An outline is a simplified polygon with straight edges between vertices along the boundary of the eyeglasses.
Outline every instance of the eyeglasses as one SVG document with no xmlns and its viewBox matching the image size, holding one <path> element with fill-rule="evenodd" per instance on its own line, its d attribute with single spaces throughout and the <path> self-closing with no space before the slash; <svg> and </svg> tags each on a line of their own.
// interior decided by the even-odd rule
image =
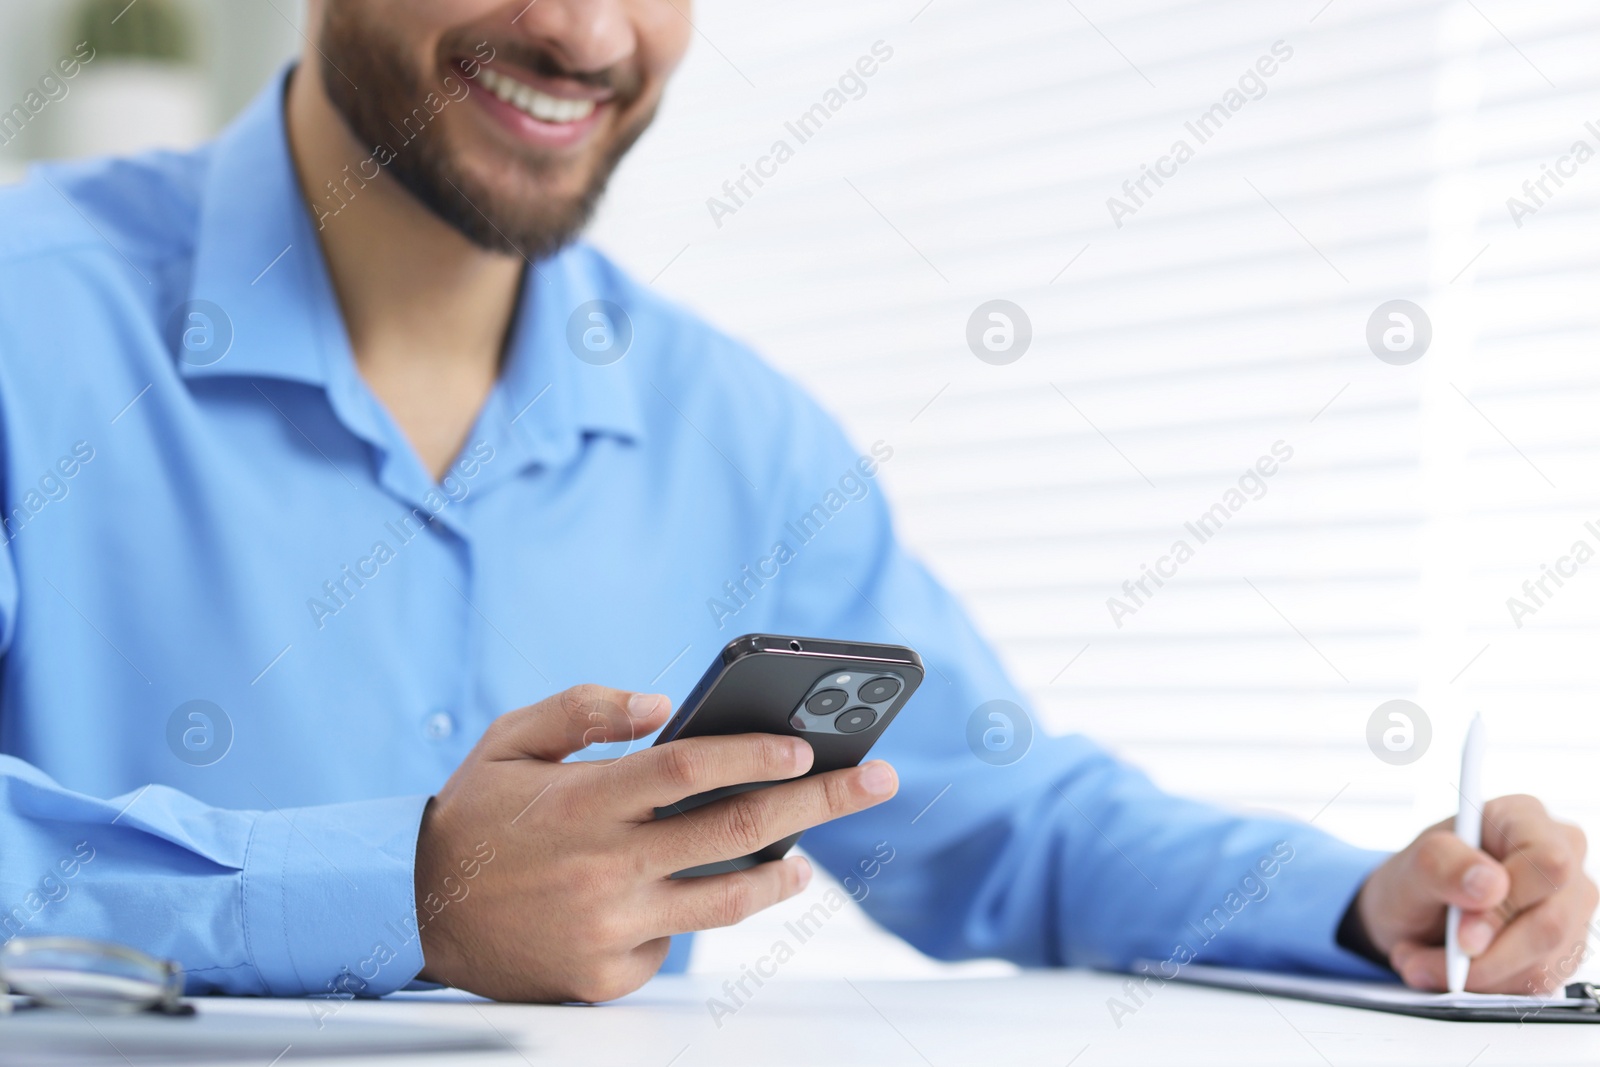
<svg viewBox="0 0 1600 1067">
<path fill-rule="evenodd" d="M 67 937 L 14 938 L 0 947 L 0 993 L 15 993 L 27 998 L 20 1006 L 9 997 L 0 996 L 0 1015 L 19 1007 L 69 1008 L 85 1014 L 116 1014 L 146 1011 L 169 1015 L 192 1015 L 195 1009 L 182 1001 L 183 971 L 181 966 L 114 943 Z"/>
</svg>

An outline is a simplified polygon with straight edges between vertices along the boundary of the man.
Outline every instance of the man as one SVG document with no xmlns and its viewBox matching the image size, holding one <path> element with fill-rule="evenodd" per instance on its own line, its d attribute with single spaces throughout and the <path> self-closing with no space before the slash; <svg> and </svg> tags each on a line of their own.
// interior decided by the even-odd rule
<svg viewBox="0 0 1600 1067">
<path fill-rule="evenodd" d="M 1142 958 L 1400 977 L 1416 987 L 1442 987 L 1444 908 L 1461 905 L 1473 989 L 1523 992 L 1561 980 L 1581 955 L 1597 889 L 1583 873 L 1584 837 L 1524 796 L 1489 803 L 1482 852 L 1435 826 L 1393 857 L 1356 849 L 1296 822 L 1242 818 L 1169 797 L 1081 737 L 1038 738 L 1020 760 L 985 762 L 967 744 L 968 721 L 989 702 L 1022 700 L 952 598 L 897 542 L 874 478 L 894 443 L 855 449 L 813 403 L 743 350 L 574 242 L 614 165 L 648 124 L 692 31 L 683 11 L 662 0 L 312 0 L 306 54 L 214 144 L 192 154 L 43 168 L 0 199 L 0 368 L 7 541 L 0 581 L 5 663 L 0 766 L 0 909 L 6 935 L 58 933 L 110 938 L 183 962 L 192 992 L 382 994 L 422 979 L 511 1000 L 609 1000 L 684 962 L 689 932 L 732 923 L 796 894 L 811 877 L 803 857 L 700 880 L 666 877 L 811 827 L 806 849 L 832 872 L 871 884 L 864 903 L 878 921 L 932 955 L 1125 968 Z M 654 821 L 654 807 L 718 786 L 802 775 L 808 746 L 756 735 L 643 747 L 679 694 L 731 636 L 756 631 L 900 642 L 901 628 L 929 665 L 929 679 L 879 747 L 885 760 L 724 800 L 684 818 Z"/>
</svg>

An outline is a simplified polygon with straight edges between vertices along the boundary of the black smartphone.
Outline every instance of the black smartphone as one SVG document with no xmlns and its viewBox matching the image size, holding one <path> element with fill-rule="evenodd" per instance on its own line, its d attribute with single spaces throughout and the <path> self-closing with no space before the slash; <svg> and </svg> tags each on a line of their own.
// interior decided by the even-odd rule
<svg viewBox="0 0 1600 1067">
<path fill-rule="evenodd" d="M 722 650 L 655 741 L 658 746 L 681 738 L 756 733 L 788 734 L 806 739 L 815 752 L 813 766 L 804 777 L 858 765 L 922 682 L 925 670 L 917 653 L 906 647 L 752 633 L 733 640 Z M 782 858 L 802 835 L 796 833 L 744 857 L 702 865 L 676 873 L 675 878 L 726 873 Z M 657 818 L 672 817 L 721 798 L 780 783 L 754 782 L 708 791 L 656 810 Z"/>
</svg>

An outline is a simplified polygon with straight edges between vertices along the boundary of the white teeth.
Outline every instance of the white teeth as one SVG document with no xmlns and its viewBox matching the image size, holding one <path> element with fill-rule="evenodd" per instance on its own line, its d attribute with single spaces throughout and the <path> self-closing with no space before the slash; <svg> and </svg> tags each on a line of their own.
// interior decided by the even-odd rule
<svg viewBox="0 0 1600 1067">
<path fill-rule="evenodd" d="M 595 101 L 566 99 L 549 95 L 491 69 L 484 68 L 479 77 L 486 88 L 499 98 L 540 121 L 562 124 L 578 121 L 588 117 L 595 108 Z"/>
</svg>

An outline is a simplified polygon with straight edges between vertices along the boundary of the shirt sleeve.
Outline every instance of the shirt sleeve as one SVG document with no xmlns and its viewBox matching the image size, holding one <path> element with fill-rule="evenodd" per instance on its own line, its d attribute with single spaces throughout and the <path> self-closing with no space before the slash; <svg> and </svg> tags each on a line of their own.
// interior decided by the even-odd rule
<svg viewBox="0 0 1600 1067">
<path fill-rule="evenodd" d="M 0 755 L 0 926 L 0 942 L 19 936 L 70 935 L 118 942 L 183 964 L 188 992 L 289 996 L 305 994 L 380 995 L 406 986 L 423 966 L 414 905 L 413 864 L 416 835 L 426 797 L 407 797 L 265 812 L 218 809 L 164 786 L 150 785 L 121 797 L 102 799 L 63 789 L 36 768 L 13 757 Z"/>
<path fill-rule="evenodd" d="M 0 944 L 16 937 L 67 935 L 118 942 L 184 965 L 188 993 L 378 995 L 404 987 L 423 966 L 414 903 L 414 850 L 426 797 L 409 797 L 262 812 L 214 808 L 166 786 L 152 785 L 106 800 L 64 788 L 36 767 L 12 756 L 0 755 Z M 19 597 L 10 550 L 0 542 L 0 648 L 8 648 Z"/>
<path fill-rule="evenodd" d="M 1142 774 L 1082 736 L 1048 736 L 1035 724 L 1024 754 L 990 755 L 983 741 L 984 730 L 1006 726 L 988 715 L 1004 700 L 1022 711 L 1010 740 L 1016 746 L 1033 713 L 952 595 L 897 541 L 881 488 L 867 470 L 892 461 L 892 445 L 882 441 L 860 454 L 820 410 L 797 420 L 789 454 L 809 458 L 790 478 L 789 519 L 825 508 L 828 521 L 810 523 L 779 578 L 779 631 L 911 645 L 925 660 L 926 680 L 873 751 L 897 765 L 901 792 L 886 805 L 811 830 L 801 843 L 880 924 L 937 958 L 1003 957 L 1028 966 L 1074 965 L 1126 971 L 1142 959 L 1165 965 L 1157 973 L 1192 962 L 1392 979 L 1393 975 L 1337 943 L 1336 930 L 1353 896 L 1385 854 L 1354 847 L 1299 821 L 1239 815 L 1165 794 Z"/>
</svg>

